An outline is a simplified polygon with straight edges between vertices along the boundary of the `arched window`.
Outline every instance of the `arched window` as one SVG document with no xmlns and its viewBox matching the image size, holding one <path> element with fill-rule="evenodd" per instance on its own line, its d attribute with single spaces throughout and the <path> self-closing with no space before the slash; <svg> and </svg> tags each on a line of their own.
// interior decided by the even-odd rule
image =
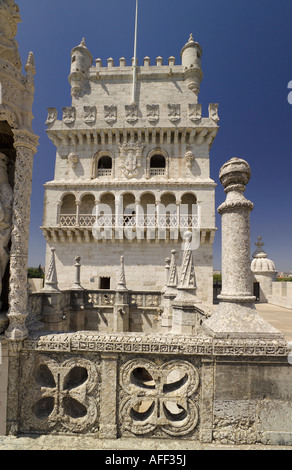
<svg viewBox="0 0 292 470">
<path fill-rule="evenodd" d="M 164 156 L 160 154 L 154 154 L 150 159 L 150 176 L 165 175 L 166 162 Z"/>
<path fill-rule="evenodd" d="M 76 222 L 76 200 L 75 195 L 71 194 L 66 194 L 62 199 L 60 210 L 60 225 L 63 226 L 75 226 Z"/>
<path fill-rule="evenodd" d="M 97 175 L 100 176 L 112 176 L 112 158 L 109 156 L 103 155 L 105 156 L 100 157 L 98 161 L 97 170 Z"/>
</svg>

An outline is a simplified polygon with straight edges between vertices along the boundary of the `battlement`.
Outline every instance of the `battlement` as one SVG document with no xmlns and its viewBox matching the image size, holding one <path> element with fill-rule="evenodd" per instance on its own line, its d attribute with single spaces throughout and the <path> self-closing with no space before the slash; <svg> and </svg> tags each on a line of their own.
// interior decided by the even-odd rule
<svg viewBox="0 0 292 470">
<path fill-rule="evenodd" d="M 71 52 L 71 68 L 69 78 L 72 90 L 71 91 L 72 97 L 81 98 L 87 91 L 89 81 L 97 80 L 103 78 L 107 79 L 120 78 L 127 80 L 131 78 L 133 82 L 143 79 L 155 79 L 156 76 L 161 79 L 162 75 L 168 76 L 171 81 L 175 77 L 186 82 L 187 88 L 197 97 L 199 93 L 200 83 L 203 77 L 201 66 L 202 49 L 198 43 L 194 41 L 191 34 L 188 41 L 181 50 L 181 64 L 177 65 L 175 57 L 169 56 L 167 64 L 163 64 L 163 58 L 159 55 L 155 60 L 155 65 L 151 65 L 151 60 L 149 56 L 144 57 L 143 65 L 138 66 L 138 61 L 135 57 L 131 59 L 131 64 L 127 65 L 125 57 L 121 57 L 118 64 L 116 66 L 113 58 L 109 57 L 104 65 L 101 59 L 97 58 L 94 66 L 92 56 L 85 44 L 85 40 L 83 38 L 80 45 L 75 47 Z"/>
</svg>

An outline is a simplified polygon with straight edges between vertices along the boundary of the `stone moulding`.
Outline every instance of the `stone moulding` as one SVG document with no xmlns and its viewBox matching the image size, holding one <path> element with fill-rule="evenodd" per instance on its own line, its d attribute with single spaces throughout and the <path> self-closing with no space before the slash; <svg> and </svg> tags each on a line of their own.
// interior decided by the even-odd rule
<svg viewBox="0 0 292 470">
<path fill-rule="evenodd" d="M 90 352 L 163 354 L 198 355 L 210 356 L 249 357 L 288 357 L 289 351 L 287 342 L 284 340 L 236 339 L 229 340 L 214 339 L 206 337 L 195 337 L 184 335 L 166 335 L 144 334 L 140 335 L 136 333 L 122 334 L 107 334 L 80 332 L 75 333 L 51 334 L 28 338 L 23 344 L 24 350 L 64 352 Z"/>
</svg>

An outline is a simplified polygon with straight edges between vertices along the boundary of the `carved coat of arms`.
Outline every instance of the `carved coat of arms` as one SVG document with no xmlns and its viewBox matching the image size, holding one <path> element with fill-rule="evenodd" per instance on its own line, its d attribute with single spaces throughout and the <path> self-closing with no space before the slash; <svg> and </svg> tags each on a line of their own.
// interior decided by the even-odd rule
<svg viewBox="0 0 292 470">
<path fill-rule="evenodd" d="M 117 119 L 117 107 L 113 105 L 109 106 L 104 106 L 104 117 L 106 122 L 111 123 L 116 121 Z"/>
<path fill-rule="evenodd" d="M 96 107 L 94 106 L 84 106 L 83 109 L 83 113 L 84 121 L 87 123 L 91 123 L 95 122 L 96 118 Z"/>
<path fill-rule="evenodd" d="M 140 143 L 131 141 L 120 146 L 120 150 L 121 164 L 122 172 L 127 178 L 131 178 L 137 175 L 141 166 L 141 160 L 143 147 Z"/>
<path fill-rule="evenodd" d="M 76 118 L 76 111 L 75 107 L 64 107 L 63 110 L 63 122 L 66 124 L 70 124 L 74 122 Z"/>
</svg>

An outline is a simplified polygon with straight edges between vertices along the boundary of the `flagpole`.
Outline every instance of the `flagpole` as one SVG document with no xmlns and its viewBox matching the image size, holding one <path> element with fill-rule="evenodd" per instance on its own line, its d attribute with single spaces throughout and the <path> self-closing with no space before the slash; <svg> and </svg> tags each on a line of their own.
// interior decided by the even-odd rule
<svg viewBox="0 0 292 470">
<path fill-rule="evenodd" d="M 136 5 L 135 24 L 135 28 L 134 47 L 134 57 L 133 76 L 133 88 L 132 99 L 132 103 L 135 103 L 136 87 L 136 71 L 137 51 L 137 28 L 138 8 L 138 0 L 136 0 Z"/>
</svg>

